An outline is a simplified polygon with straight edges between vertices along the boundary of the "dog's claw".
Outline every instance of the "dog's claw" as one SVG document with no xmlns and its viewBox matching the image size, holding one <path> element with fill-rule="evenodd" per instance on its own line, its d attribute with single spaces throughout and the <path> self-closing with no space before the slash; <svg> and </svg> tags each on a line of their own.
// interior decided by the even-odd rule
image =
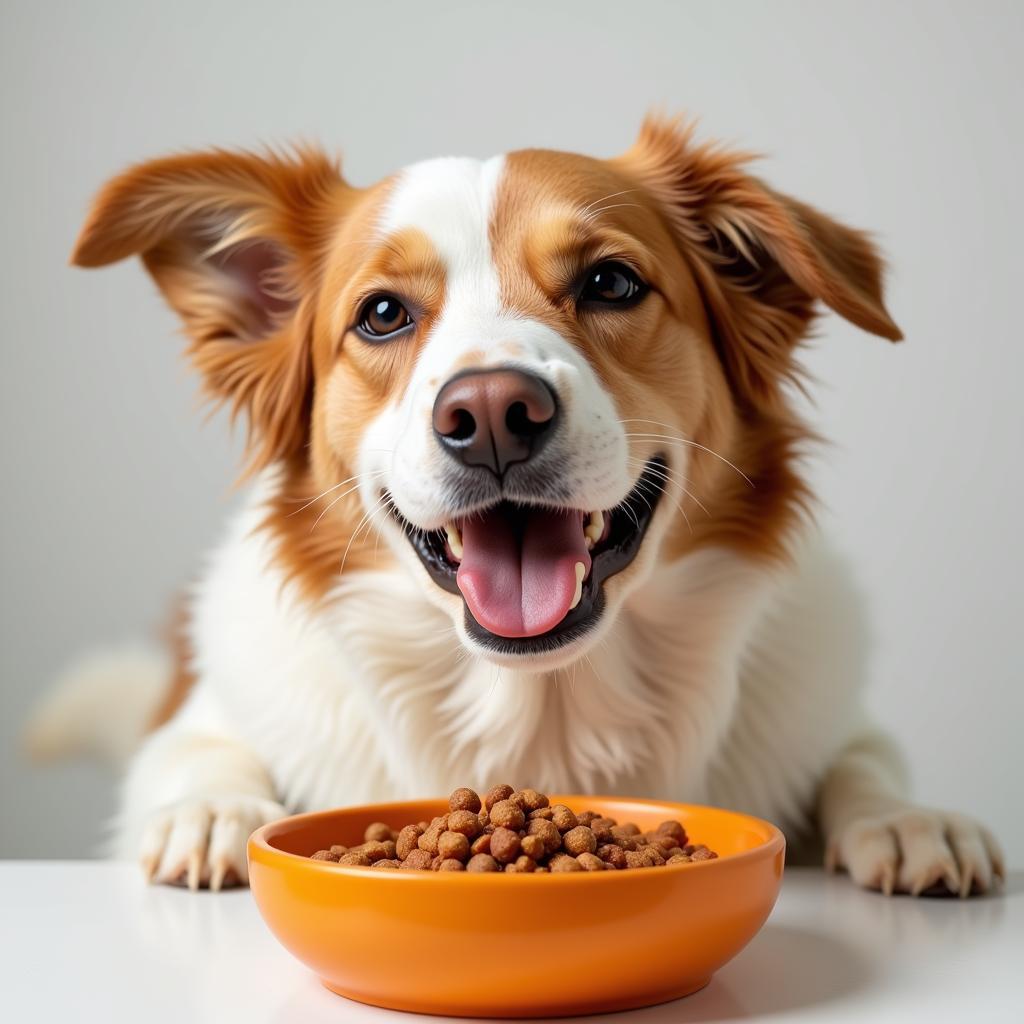
<svg viewBox="0 0 1024 1024">
<path fill-rule="evenodd" d="M 204 851 L 198 849 L 192 851 L 189 856 L 187 870 L 187 886 L 192 891 L 197 891 L 199 887 L 204 857 Z"/>
<path fill-rule="evenodd" d="M 886 896 L 891 896 L 894 892 L 896 880 L 896 872 L 894 863 L 886 863 L 882 868 L 879 889 Z"/>
</svg>

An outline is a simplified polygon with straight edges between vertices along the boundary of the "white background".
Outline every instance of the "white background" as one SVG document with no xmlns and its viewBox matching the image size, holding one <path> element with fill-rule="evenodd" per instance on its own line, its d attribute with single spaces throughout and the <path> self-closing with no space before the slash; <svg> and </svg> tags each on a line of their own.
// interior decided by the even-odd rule
<svg viewBox="0 0 1024 1024">
<path fill-rule="evenodd" d="M 67 268 L 67 256 L 94 189 L 129 162 L 189 147 L 315 139 L 344 152 L 348 177 L 363 184 L 416 159 L 448 153 L 482 156 L 530 144 L 610 155 L 625 149 L 649 106 L 699 114 L 704 131 L 769 155 L 759 171 L 777 186 L 878 235 L 892 265 L 889 306 L 908 338 L 897 348 L 828 317 L 806 362 L 816 376 L 814 422 L 832 442 L 812 467 L 827 521 L 854 563 L 870 599 L 876 635 L 871 704 L 908 750 L 920 800 L 975 812 L 997 830 L 1016 865 L 1024 864 L 1022 723 L 1020 511 L 1022 231 L 1022 5 L 1013 3 L 548 3 L 211 3 L 8 3 L 0 16 L 0 110 L 3 138 L 0 268 L 0 443 L 3 461 L 0 758 L 0 855 L 69 856 L 88 853 L 113 802 L 112 778 L 92 766 L 31 769 L 20 760 L 15 737 L 28 707 L 64 663 L 85 648 L 154 631 L 226 515 L 238 450 L 220 416 L 204 426 L 173 321 L 136 263 L 93 274 Z"/>
</svg>

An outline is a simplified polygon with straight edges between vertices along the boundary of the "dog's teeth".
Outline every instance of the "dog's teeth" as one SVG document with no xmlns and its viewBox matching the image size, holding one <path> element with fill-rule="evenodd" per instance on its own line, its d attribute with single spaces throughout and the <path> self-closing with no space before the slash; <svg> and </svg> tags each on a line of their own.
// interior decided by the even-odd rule
<svg viewBox="0 0 1024 1024">
<path fill-rule="evenodd" d="M 449 548 L 452 554 L 456 559 L 461 561 L 463 554 L 463 547 L 461 534 L 457 526 L 453 523 L 449 523 L 444 526 Z"/>
<path fill-rule="evenodd" d="M 599 542 L 604 531 L 604 516 L 602 511 L 595 511 L 590 513 L 588 523 L 584 531 L 588 550 L 592 548 Z"/>
<path fill-rule="evenodd" d="M 575 609 L 580 602 L 582 595 L 583 584 L 587 571 L 583 562 L 576 562 L 574 567 L 576 578 L 576 587 L 570 610 Z"/>
</svg>

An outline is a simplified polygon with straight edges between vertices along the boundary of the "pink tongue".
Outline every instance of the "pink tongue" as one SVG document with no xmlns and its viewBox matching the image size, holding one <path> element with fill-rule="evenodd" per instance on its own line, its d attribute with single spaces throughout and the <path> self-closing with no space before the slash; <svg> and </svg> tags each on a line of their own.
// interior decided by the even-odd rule
<svg viewBox="0 0 1024 1024">
<path fill-rule="evenodd" d="M 568 614 L 576 589 L 576 563 L 581 562 L 589 574 L 591 561 L 583 533 L 582 514 L 578 511 L 561 512 L 539 508 L 516 512 L 514 521 L 507 508 L 498 507 L 461 522 L 463 553 L 457 576 L 457 583 L 475 619 L 490 632 L 505 637 L 535 636 L 553 629 Z"/>
</svg>

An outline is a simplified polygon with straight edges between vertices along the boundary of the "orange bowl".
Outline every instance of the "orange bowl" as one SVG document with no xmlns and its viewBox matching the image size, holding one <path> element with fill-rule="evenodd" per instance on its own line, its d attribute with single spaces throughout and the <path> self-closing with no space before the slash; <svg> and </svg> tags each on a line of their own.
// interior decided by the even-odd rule
<svg viewBox="0 0 1024 1024">
<path fill-rule="evenodd" d="M 314 861 L 308 855 L 333 843 L 358 844 L 367 825 L 380 820 L 395 828 L 447 812 L 445 800 L 381 804 L 293 816 L 265 825 L 250 837 L 248 847 L 250 885 L 260 912 L 278 940 L 335 992 L 364 1003 L 400 1010 L 456 1016 L 523 1017 L 558 1016 L 627 1009 L 671 1000 L 697 991 L 755 936 L 773 908 L 782 879 L 785 842 L 777 827 L 756 818 L 715 808 L 629 799 L 557 795 L 552 801 L 652 828 L 667 818 L 681 821 L 692 841 L 706 844 L 719 853 L 718 859 L 669 867 L 612 872 L 530 875 L 385 871 Z"/>
</svg>

